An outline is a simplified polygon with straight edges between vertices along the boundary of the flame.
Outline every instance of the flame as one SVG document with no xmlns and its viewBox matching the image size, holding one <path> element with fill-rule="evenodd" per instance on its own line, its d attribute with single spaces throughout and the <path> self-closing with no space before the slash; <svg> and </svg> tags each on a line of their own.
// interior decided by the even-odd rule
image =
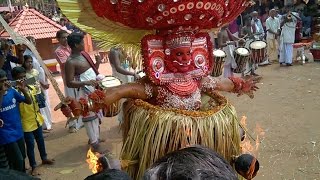
<svg viewBox="0 0 320 180">
<path fill-rule="evenodd" d="M 94 174 L 98 172 L 99 165 L 98 163 L 98 159 L 100 154 L 98 153 L 96 153 L 92 152 L 91 148 L 90 148 L 87 153 L 87 158 L 86 162 L 88 163 L 89 167 Z"/>
<path fill-rule="evenodd" d="M 241 146 L 242 153 L 246 153 L 251 154 L 257 157 L 258 155 L 259 147 L 261 143 L 261 139 L 264 139 L 265 133 L 264 129 L 258 124 L 256 124 L 256 127 L 254 131 L 256 135 L 255 144 L 253 145 L 250 140 L 248 135 L 246 132 L 246 137 L 245 137 L 244 141 L 242 141 L 240 146 Z M 243 116 L 240 121 L 240 123 L 244 129 L 247 133 L 247 126 L 246 119 L 248 119 L 244 116 Z"/>
</svg>

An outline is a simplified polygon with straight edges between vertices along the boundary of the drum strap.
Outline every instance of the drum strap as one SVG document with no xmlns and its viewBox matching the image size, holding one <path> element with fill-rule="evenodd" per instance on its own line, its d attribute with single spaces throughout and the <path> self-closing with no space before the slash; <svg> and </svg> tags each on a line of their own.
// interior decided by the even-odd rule
<svg viewBox="0 0 320 180">
<path fill-rule="evenodd" d="M 95 65 L 93 61 L 88 53 L 84 51 L 81 52 L 81 53 L 85 58 L 90 65 L 93 69 L 96 75 L 100 74 L 99 73 L 98 70 Z"/>
</svg>

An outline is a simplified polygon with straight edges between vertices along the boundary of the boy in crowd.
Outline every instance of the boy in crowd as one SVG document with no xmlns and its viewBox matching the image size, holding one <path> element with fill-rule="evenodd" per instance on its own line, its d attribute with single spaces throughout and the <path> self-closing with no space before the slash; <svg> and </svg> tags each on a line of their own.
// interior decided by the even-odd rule
<svg viewBox="0 0 320 180">
<path fill-rule="evenodd" d="M 24 136 L 22 128 L 20 112 L 19 111 L 19 103 L 23 102 L 27 104 L 31 104 L 31 99 L 27 92 L 27 90 L 23 83 L 20 81 L 17 82 L 17 88 L 24 94 L 22 95 L 10 86 L 10 83 L 8 83 L 7 75 L 4 70 L 0 69 L 0 118 L 4 124 L 0 129 L 0 144 L 4 149 L 7 158 L 9 163 L 10 168 L 18 171 L 25 172 L 25 155 Z"/>
<path fill-rule="evenodd" d="M 50 165 L 54 163 L 54 160 L 47 159 L 47 152 L 46 154 L 45 144 L 43 136 L 42 127 L 44 120 L 40 112 L 35 96 L 37 93 L 37 89 L 31 85 L 27 85 L 27 92 L 31 98 L 32 102 L 31 104 L 21 103 L 19 106 L 24 134 L 25 141 L 27 150 L 27 154 L 29 161 L 30 166 L 32 169 L 31 173 L 33 176 L 40 175 L 37 168 L 34 151 L 34 140 L 36 140 L 41 159 L 42 159 L 42 164 L 48 164 Z M 26 78 L 26 70 L 22 67 L 14 67 L 11 73 L 14 80 L 21 80 Z"/>
</svg>

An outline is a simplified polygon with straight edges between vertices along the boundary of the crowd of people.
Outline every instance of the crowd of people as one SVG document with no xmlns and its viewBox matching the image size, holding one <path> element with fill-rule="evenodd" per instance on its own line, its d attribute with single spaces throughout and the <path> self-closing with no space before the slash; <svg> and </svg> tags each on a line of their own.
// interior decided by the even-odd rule
<svg viewBox="0 0 320 180">
<path fill-rule="evenodd" d="M 0 140 L 0 168 L 9 169 L 25 172 L 25 159 L 27 154 L 32 175 L 38 175 L 34 149 L 34 140 L 36 140 L 41 159 L 43 164 L 54 164 L 54 159 L 48 158 L 43 133 L 52 131 L 52 123 L 48 93 L 49 84 L 43 69 L 32 51 L 23 45 L 16 45 L 14 55 L 11 48 L 13 44 L 8 40 L 1 40 L 0 67 Z M 266 8 L 266 12 L 261 16 L 257 10 L 243 17 L 244 24 L 241 28 L 236 20 L 221 29 L 217 35 L 216 47 L 224 50 L 227 56 L 224 65 L 224 77 L 233 77 L 233 71 L 237 66 L 233 53 L 235 46 L 243 46 L 250 50 L 250 44 L 255 41 L 265 41 L 267 55 L 260 64 L 254 61 L 248 61 L 241 76 L 250 75 L 257 76 L 256 71 L 259 65 L 267 65 L 276 61 L 282 66 L 292 66 L 293 45 L 297 39 L 297 26 L 302 22 L 302 30 L 300 34 L 308 36 L 311 31 L 310 18 L 300 12 L 294 12 L 294 8 L 287 6 L 280 14 L 279 7 Z M 83 36 L 80 30 L 70 24 L 66 18 L 60 18 L 59 22 L 63 29 L 57 32 L 56 37 L 59 42 L 59 46 L 55 51 L 56 59 L 60 65 L 65 95 L 78 100 L 82 97 L 91 93 L 98 84 L 98 80 L 104 77 L 98 72 L 101 61 L 100 56 L 95 56 L 95 60 L 91 59 L 90 55 L 84 51 Z M 85 127 L 91 148 L 98 151 L 100 142 L 105 141 L 100 136 L 100 125 L 102 117 L 102 112 L 91 112 L 79 119 L 68 122 L 69 132 L 75 134 L 81 127 Z M 129 70 L 127 61 L 131 59 L 121 47 L 115 47 L 110 50 L 109 57 L 113 75 L 124 83 L 140 78 L 138 74 Z M 162 161 L 160 159 L 146 174 L 145 179 L 149 179 L 153 176 L 163 177 L 168 175 L 169 170 L 165 169 L 166 165 L 161 165 Z M 217 175 L 212 172 L 201 171 L 189 176 L 194 177 L 203 176 L 210 177 L 226 177 L 229 172 L 231 179 L 236 179 L 235 174 L 228 165 L 226 174 Z M 36 40 L 32 37 L 27 37 L 34 45 Z M 12 68 L 12 63 L 19 64 Z M 74 32 L 70 34 L 66 30 L 71 30 Z M 118 119 L 121 121 L 121 112 Z M 179 153 L 176 158 L 181 158 Z"/>
<path fill-rule="evenodd" d="M 238 47 L 244 47 L 250 51 L 253 50 L 251 46 L 251 42 L 259 42 L 267 46 L 259 49 L 261 53 L 265 55 L 261 61 L 258 61 L 253 58 L 249 59 L 243 69 L 242 76 L 250 75 L 259 76 L 256 72 L 256 69 L 260 66 L 270 65 L 275 62 L 279 63 L 281 67 L 286 66 L 292 66 L 293 60 L 293 44 L 299 42 L 303 36 L 311 36 L 311 25 L 312 17 L 304 11 L 293 6 L 285 6 L 280 11 L 277 6 L 273 5 L 265 8 L 264 13 L 260 11 L 254 11 L 239 17 L 229 24 L 222 28 L 217 34 L 215 41 L 216 47 L 224 50 L 226 57 L 224 65 L 224 77 L 228 77 L 233 76 L 233 70 L 237 68 L 237 64 L 234 55 L 234 50 Z"/>
</svg>

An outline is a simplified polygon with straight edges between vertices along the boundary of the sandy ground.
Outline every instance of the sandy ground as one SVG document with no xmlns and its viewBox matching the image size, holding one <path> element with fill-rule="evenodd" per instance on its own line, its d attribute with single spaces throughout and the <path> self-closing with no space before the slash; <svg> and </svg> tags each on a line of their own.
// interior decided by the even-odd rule
<svg viewBox="0 0 320 180">
<path fill-rule="evenodd" d="M 265 133 L 261 140 L 258 157 L 261 165 L 259 173 L 255 179 L 260 180 L 265 180 L 276 179 L 274 180 L 294 179 L 301 180 L 320 179 L 320 130 L 319 132 L 320 123 L 319 119 L 320 113 L 319 109 L 320 105 L 320 92 L 319 88 L 320 80 L 320 63 L 313 63 L 302 66 L 298 65 L 291 67 L 284 67 L 280 68 L 278 64 L 260 68 L 257 72 L 263 76 L 262 81 L 257 85 L 261 88 L 255 95 L 255 99 L 251 99 L 245 96 L 237 97 L 232 94 L 226 94 L 227 96 L 237 109 L 239 118 L 243 115 L 247 116 L 247 121 L 249 130 L 252 136 L 256 136 L 254 130 L 257 124 L 263 128 Z M 88 148 L 86 133 L 84 128 L 73 134 L 69 134 L 64 127 L 65 123 L 65 119 L 61 112 L 53 112 L 54 129 L 45 140 L 47 149 L 48 155 L 56 160 L 55 166 L 41 166 L 41 179 L 56 180 L 80 180 L 91 174 L 85 161 Z M 102 136 L 107 140 L 104 146 L 111 148 L 114 153 L 118 155 L 121 149 L 121 137 L 115 118 L 104 118 L 102 126 Z M 52 108 L 58 103 L 58 99 L 51 87 L 50 98 Z M 110 66 L 104 63 L 100 71 L 107 75 L 110 74 Z M 61 77 L 56 77 L 57 81 L 62 85 Z"/>
</svg>

